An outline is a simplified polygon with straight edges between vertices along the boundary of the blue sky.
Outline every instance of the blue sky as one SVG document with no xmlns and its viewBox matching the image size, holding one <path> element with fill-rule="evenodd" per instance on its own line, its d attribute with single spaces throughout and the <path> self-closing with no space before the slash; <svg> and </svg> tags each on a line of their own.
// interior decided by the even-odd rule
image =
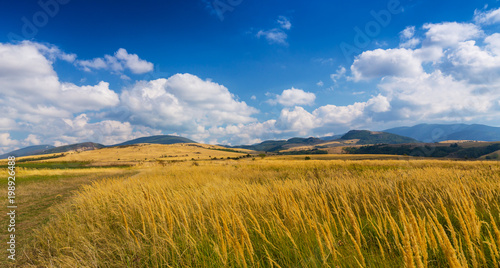
<svg viewBox="0 0 500 268">
<path fill-rule="evenodd" d="M 35 144 L 63 144 L 90 141 L 112 144 L 136 137 L 157 134 L 178 134 L 206 143 L 246 144 L 268 139 L 338 134 L 353 129 L 381 130 L 390 127 L 423 123 L 483 123 L 500 127 L 500 96 L 500 33 L 500 4 L 496 1 L 421 1 L 413 0 L 363 1 L 259 1 L 237 0 L 143 1 L 104 1 L 42 0 L 38 1 L 4 1 L 0 5 L 0 150 L 4 151 Z"/>
</svg>

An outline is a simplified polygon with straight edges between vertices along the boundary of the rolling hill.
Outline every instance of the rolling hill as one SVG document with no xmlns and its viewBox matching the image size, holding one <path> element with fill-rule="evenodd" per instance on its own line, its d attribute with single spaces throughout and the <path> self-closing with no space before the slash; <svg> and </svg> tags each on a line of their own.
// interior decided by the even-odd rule
<svg viewBox="0 0 500 268">
<path fill-rule="evenodd" d="M 345 147 L 344 150 L 346 153 L 357 154 L 371 154 L 394 155 L 421 157 L 425 157 L 465 159 L 476 159 L 481 158 L 490 160 L 491 159 L 498 159 L 498 154 L 500 151 L 500 142 L 466 142 L 458 144 L 435 143 L 403 144 L 388 144 L 368 145 L 360 147 Z"/>
<path fill-rule="evenodd" d="M 93 166 L 111 166 L 134 165 L 148 163 L 167 163 L 187 161 L 195 161 L 222 159 L 238 159 L 247 158 L 256 152 L 245 150 L 235 150 L 213 145 L 194 143 L 160 144 L 143 144 L 134 145 L 105 147 L 98 150 L 92 150 L 76 153 L 69 153 L 56 157 L 43 159 L 44 162 L 52 163 L 69 162 L 86 162 Z"/>
<path fill-rule="evenodd" d="M 344 135 L 346 134 L 337 134 L 339 135 L 328 136 L 320 137 L 321 140 L 328 141 L 337 140 L 339 139 Z"/>
<path fill-rule="evenodd" d="M 69 152 L 79 152 L 93 150 L 104 148 L 105 146 L 101 144 L 89 142 L 84 142 L 86 143 L 81 143 L 62 146 L 57 147 L 43 151 L 44 152 L 39 154 L 51 154 Z"/>
<path fill-rule="evenodd" d="M 368 144 L 390 144 L 413 143 L 418 143 L 418 140 L 389 133 L 379 132 L 374 132 L 366 130 L 352 130 L 342 136 L 325 137 L 328 139 L 322 138 L 316 138 L 312 137 L 306 138 L 293 138 L 286 140 L 270 140 L 259 143 L 260 144 L 236 146 L 232 148 L 242 148 L 257 151 L 274 152 L 289 151 L 294 148 L 300 148 L 305 152 L 309 150 L 320 149 L 333 146 L 336 147 L 346 144 L 357 144 L 361 145 Z M 336 137 L 336 139 L 330 140 L 331 137 Z M 338 143 L 333 144 L 334 140 Z"/>
<path fill-rule="evenodd" d="M 0 160 L 12 155 L 17 157 L 37 155 L 55 154 L 57 153 L 74 152 L 72 151 L 78 152 L 92 150 L 100 149 L 105 147 L 104 145 L 90 142 L 81 143 L 68 145 L 56 147 L 49 145 L 32 146 L 13 151 L 6 154 L 0 156 Z"/>
<path fill-rule="evenodd" d="M 54 146 L 50 145 L 37 145 L 35 146 L 31 146 L 23 148 L 1 155 L 0 154 L 0 159 L 3 159 L 8 157 L 11 156 L 19 157 L 32 155 L 41 154 L 45 151 L 51 149 L 55 148 Z"/>
<path fill-rule="evenodd" d="M 286 140 L 271 140 L 262 142 L 258 144 L 251 145 L 247 145 L 235 146 L 231 148 L 240 148 L 252 150 L 256 151 L 275 152 L 287 149 L 292 147 L 299 146 L 314 145 L 319 144 L 325 142 L 318 138 L 311 137 L 307 138 L 299 138 L 295 137 L 297 138 L 293 138 Z"/>
<path fill-rule="evenodd" d="M 485 125 L 475 124 L 470 125 L 464 124 L 420 124 L 410 127 L 400 127 L 384 130 L 386 132 L 409 137 L 425 142 L 439 142 L 449 140 L 464 140 L 487 141 L 500 141 L 500 127 L 493 127 Z"/>
<path fill-rule="evenodd" d="M 0 160 L 12 155 L 17 157 L 60 153 L 75 151 L 77 152 L 100 149 L 106 147 L 108 147 L 101 144 L 89 142 L 67 145 L 56 147 L 49 145 L 32 146 L 20 149 L 7 153 L 3 155 L 0 155 Z M 197 143 L 189 139 L 177 136 L 167 135 L 157 135 L 159 136 L 144 137 L 124 142 L 113 146 L 117 146 L 132 145 L 144 143 L 149 144 L 166 144 L 189 143 Z"/>
<path fill-rule="evenodd" d="M 407 137 L 390 133 L 382 132 L 376 132 L 365 130 L 351 130 L 340 138 L 340 140 L 360 140 L 355 144 L 393 144 L 414 143 L 418 143 L 419 141 L 412 138 Z"/>
<path fill-rule="evenodd" d="M 194 141 L 183 137 L 170 135 L 156 135 L 158 136 L 143 137 L 128 141 L 118 144 L 112 146 L 118 146 L 131 145 L 144 143 L 151 144 L 167 144 L 188 143 L 198 143 Z"/>
</svg>

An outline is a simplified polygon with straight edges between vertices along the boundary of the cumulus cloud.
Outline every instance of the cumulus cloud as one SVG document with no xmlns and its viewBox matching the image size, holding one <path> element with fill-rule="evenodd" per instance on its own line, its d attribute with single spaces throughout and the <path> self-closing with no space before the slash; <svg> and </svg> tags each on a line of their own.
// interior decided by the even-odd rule
<svg viewBox="0 0 500 268">
<path fill-rule="evenodd" d="M 500 35 L 499 33 L 495 33 L 491 35 L 486 37 L 484 40 L 485 44 L 487 45 L 486 48 L 489 51 L 494 55 L 496 56 L 500 56 Z"/>
<path fill-rule="evenodd" d="M 225 126 L 213 127 L 207 129 L 201 128 L 196 134 L 190 135 L 190 138 L 199 141 L 209 141 L 212 143 L 232 145 L 252 144 L 261 143 L 263 140 L 276 139 L 284 132 L 276 127 L 276 119 L 272 119 L 264 122 L 256 122 L 245 124 L 234 124 Z"/>
<path fill-rule="evenodd" d="M 97 70 L 103 69 L 104 70 L 110 70 L 117 73 L 121 74 L 124 70 L 128 70 L 135 74 L 141 74 L 146 73 L 152 71 L 154 67 L 153 63 L 147 61 L 139 58 L 138 54 L 129 54 L 125 49 L 121 48 L 112 56 L 110 55 L 106 55 L 102 58 L 96 58 L 89 60 L 80 60 L 76 61 L 76 65 L 82 68 L 86 71 Z"/>
<path fill-rule="evenodd" d="M 50 60 L 50 61 L 61 60 L 72 63 L 76 60 L 77 57 L 76 54 L 71 53 L 69 54 L 64 52 L 57 47 L 57 46 L 49 44 L 44 44 L 33 42 L 27 41 L 23 41 L 23 43 L 27 44 L 36 48 L 37 48 L 39 52 L 43 54 L 46 58 Z"/>
<path fill-rule="evenodd" d="M 391 109 L 391 105 L 388 98 L 387 97 L 380 94 L 370 99 L 366 102 L 366 106 L 369 110 L 374 112 L 376 113 L 380 113 L 389 111 Z"/>
<path fill-rule="evenodd" d="M 415 77 L 396 77 L 388 79 L 379 85 L 384 95 L 386 95 L 396 107 L 393 119 L 432 120 L 442 119 L 449 120 L 459 120 L 465 117 L 473 118 L 499 112 L 494 110 L 496 101 L 500 98 L 500 94 L 498 90 L 498 86 L 485 90 L 480 86 L 473 85 L 461 80 L 456 80 L 453 76 L 444 74 L 438 70 L 430 74 L 425 73 Z"/>
<path fill-rule="evenodd" d="M 12 119 L 22 119 L 30 121 L 40 121 L 45 117 L 60 117 L 67 116 L 74 112 L 81 112 L 87 110 L 97 110 L 115 106 L 118 102 L 118 95 L 110 89 L 108 83 L 102 82 L 94 86 L 77 86 L 71 83 L 61 83 L 52 66 L 52 62 L 39 50 L 40 46 L 29 42 L 25 42 L 17 45 L 9 44 L 0 44 L 0 87 L 0 93 L 4 96 L 0 100 L 2 113 Z"/>
<path fill-rule="evenodd" d="M 41 143 L 40 139 L 36 136 L 38 135 L 30 134 L 29 134 L 27 138 L 24 140 L 24 144 L 25 146 L 32 145 L 40 145 Z"/>
<path fill-rule="evenodd" d="M 303 107 L 297 106 L 292 110 L 286 108 L 282 110 L 278 120 L 277 119 L 276 126 L 280 129 L 285 130 L 285 132 L 294 132 L 300 135 L 307 135 L 312 129 L 316 127 L 316 118 L 312 113 L 307 112 Z"/>
<path fill-rule="evenodd" d="M 4 147 L 13 145 L 17 145 L 18 143 L 18 141 L 14 140 L 11 139 L 10 134 L 11 133 L 0 133 L 0 146 Z"/>
<path fill-rule="evenodd" d="M 429 23 L 424 25 L 423 29 L 427 30 L 426 35 L 426 39 L 425 41 L 432 45 L 437 45 L 442 47 L 446 47 L 455 46 L 464 41 L 479 37 L 483 34 L 482 30 L 476 25 L 471 23 L 446 22 L 442 23 L 433 24 Z"/>
<path fill-rule="evenodd" d="M 85 141 L 90 141 L 97 142 L 108 145 L 116 144 L 128 140 L 140 137 L 161 134 L 161 131 L 145 127 L 132 126 L 131 122 L 121 122 L 113 120 L 105 120 L 94 123 L 90 123 L 90 117 L 86 114 L 81 114 L 73 118 L 63 120 L 65 124 L 59 128 L 60 134 L 57 141 L 68 144 L 69 143 L 75 143 Z"/>
<path fill-rule="evenodd" d="M 404 76 L 409 77 L 417 75 L 423 72 L 422 64 L 421 60 L 415 57 L 413 50 L 401 48 L 399 49 L 385 49 L 387 50 L 380 49 L 364 52 L 355 59 L 351 69 L 354 81 L 366 80 L 388 76 Z"/>
<path fill-rule="evenodd" d="M 494 9 L 485 11 L 475 10 L 474 15 L 474 22 L 478 24 L 487 25 L 496 24 L 500 22 L 500 8 L 496 9 Z"/>
<path fill-rule="evenodd" d="M 352 123 L 358 119 L 363 116 L 363 113 L 366 106 L 366 103 L 357 102 L 353 104 L 345 106 L 339 106 L 330 104 L 328 105 L 322 106 L 313 111 L 313 115 L 318 119 L 317 125 L 325 126 L 329 126 L 340 125 L 348 126 Z"/>
<path fill-rule="evenodd" d="M 24 140 L 9 142 L 8 136 L 4 136 L 3 149 L 8 150 L 16 149 L 14 146 L 39 144 L 43 141 L 50 141 L 50 137 L 55 137 L 63 133 L 58 130 L 62 119 L 72 118 L 74 113 L 78 113 L 86 111 L 98 111 L 116 106 L 119 102 L 118 94 L 109 88 L 109 83 L 101 82 L 96 85 L 77 86 L 71 83 L 62 83 L 53 68 L 54 61 L 59 60 L 71 61 L 72 56 L 63 52 L 55 46 L 30 42 L 23 42 L 16 44 L 10 44 L 0 43 L 0 91 L 1 95 L 0 102 L 0 112 L 5 117 L 0 119 L 0 130 L 5 131 L 12 131 L 27 132 L 31 134 Z"/>
<path fill-rule="evenodd" d="M 310 92 L 305 92 L 305 91 L 301 89 L 297 89 L 292 87 L 291 89 L 284 90 L 281 95 L 277 95 L 275 99 L 273 99 L 269 100 L 269 103 L 274 105 L 275 104 L 280 104 L 284 106 L 307 105 L 312 105 L 316 99 L 316 95 L 314 93 Z"/>
<path fill-rule="evenodd" d="M 65 144 L 89 140 L 111 145 L 132 138 L 163 133 L 175 133 L 202 142 L 230 144 L 249 144 L 268 139 L 285 138 L 292 136 L 318 136 L 328 133 L 341 133 L 351 129 L 367 128 L 375 130 L 402 124 L 407 125 L 425 122 L 451 122 L 473 120 L 497 120 L 500 116 L 500 34 L 483 31 L 482 26 L 496 23 L 496 10 L 475 12 L 474 23 L 450 22 L 426 24 L 421 27 L 409 26 L 399 34 L 400 42 L 394 48 L 370 50 L 359 53 L 350 68 L 339 67 L 331 76 L 333 83 L 345 77 L 349 68 L 351 74 L 345 82 L 356 89 L 358 81 L 370 81 L 358 89 L 363 100 L 341 105 L 332 102 L 318 107 L 314 106 L 317 94 L 299 89 L 291 88 L 269 98 L 268 103 L 281 105 L 256 118 L 259 111 L 240 100 L 221 84 L 190 74 L 180 74 L 148 81 L 135 81 L 118 94 L 105 82 L 81 86 L 60 81 L 52 66 L 55 61 L 63 60 L 89 70 L 109 70 L 129 79 L 123 72 L 142 73 L 152 70 L 153 65 L 121 49 L 114 54 L 86 61 L 78 61 L 75 55 L 65 53 L 55 46 L 30 42 L 15 44 L 0 44 L 0 114 L 0 150 L 4 151 L 21 145 L 50 143 Z M 289 18 L 279 17 L 274 28 L 256 34 L 271 43 L 287 44 L 286 32 L 292 28 Z M 27 134 L 20 139 L 11 136 L 13 130 Z"/>
<path fill-rule="evenodd" d="M 5 131 L 14 130 L 17 128 L 17 124 L 16 121 L 11 118 L 1 117 L 0 118 L 0 131 Z"/>
<path fill-rule="evenodd" d="M 195 131 L 198 126 L 215 126 L 219 125 L 251 122 L 256 120 L 250 116 L 258 111 L 239 100 L 224 86 L 207 80 L 203 80 L 192 74 L 177 74 L 167 79 L 160 79 L 149 81 L 140 81 L 131 88 L 123 91 L 120 97 L 122 104 L 130 108 L 131 114 L 130 119 L 133 123 L 173 131 L 183 130 L 188 131 Z"/>
<path fill-rule="evenodd" d="M 497 44 L 495 39 L 499 36 L 490 36 L 484 42 L 488 45 L 485 47 L 481 47 L 477 45 L 475 41 L 468 41 L 460 43 L 455 50 L 451 51 L 447 54 L 447 61 L 441 64 L 443 71 L 453 75 L 458 79 L 464 79 L 476 84 L 497 82 L 499 80 L 500 70 L 500 55 L 497 54 Z"/>
</svg>

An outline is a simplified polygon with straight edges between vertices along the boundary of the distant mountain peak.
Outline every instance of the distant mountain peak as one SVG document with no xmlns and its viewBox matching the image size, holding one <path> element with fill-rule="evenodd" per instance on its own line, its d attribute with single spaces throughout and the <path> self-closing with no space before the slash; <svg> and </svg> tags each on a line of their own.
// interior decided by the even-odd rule
<svg viewBox="0 0 500 268">
<path fill-rule="evenodd" d="M 417 140 L 404 136 L 394 134 L 385 132 L 374 131 L 366 130 L 351 130 L 339 139 L 346 140 L 359 140 L 356 144 L 395 144 L 410 143 L 414 143 L 418 142 Z"/>
<path fill-rule="evenodd" d="M 500 141 L 500 128 L 479 124 L 465 124 L 462 123 L 458 124 L 420 124 L 410 127 L 399 127 L 385 130 L 385 132 L 406 136 L 425 142 L 439 142 L 449 140 L 464 140 L 487 141 Z"/>
<path fill-rule="evenodd" d="M 119 144 L 113 145 L 114 146 L 132 145 L 137 144 L 145 143 L 154 144 L 166 144 L 187 143 L 198 143 L 194 141 L 183 137 L 171 135 L 157 135 L 153 136 L 143 137 L 127 141 Z"/>
</svg>

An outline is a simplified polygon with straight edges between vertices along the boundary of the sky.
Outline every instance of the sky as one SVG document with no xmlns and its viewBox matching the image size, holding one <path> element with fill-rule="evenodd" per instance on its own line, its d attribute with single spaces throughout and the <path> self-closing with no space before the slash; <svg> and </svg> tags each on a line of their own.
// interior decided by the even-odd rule
<svg viewBox="0 0 500 268">
<path fill-rule="evenodd" d="M 138 137 L 165 134 L 181 135 L 203 143 L 236 145 L 257 143 L 264 140 L 341 134 L 353 129 L 379 130 L 422 123 L 477 123 L 500 127 L 500 5 L 499 1 L 361 0 L 343 1 L 155 0 L 135 1 L 51 0 L 29 1 L 20 0 L 0 2 L 0 153 L 39 144 L 61 145 L 90 141 L 111 145 Z"/>
</svg>

